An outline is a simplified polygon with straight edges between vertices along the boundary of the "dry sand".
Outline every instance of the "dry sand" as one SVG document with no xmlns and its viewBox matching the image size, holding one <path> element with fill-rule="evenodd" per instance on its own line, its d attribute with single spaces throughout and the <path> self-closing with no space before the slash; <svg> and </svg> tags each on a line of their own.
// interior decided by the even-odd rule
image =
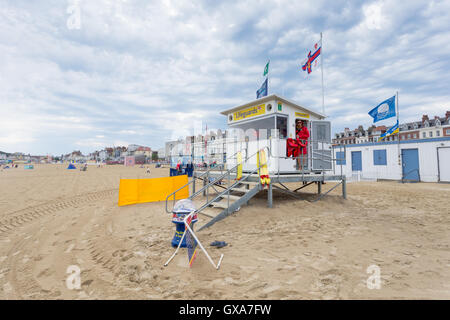
<svg viewBox="0 0 450 320">
<path fill-rule="evenodd" d="M 140 167 L 128 168 L 121 166 L 89 167 L 87 172 L 66 169 L 60 165 L 37 165 L 34 170 L 14 169 L 0 171 L 0 299 L 283 299 L 450 299 L 450 184 L 402 184 L 395 182 L 361 182 L 348 184 L 348 200 L 341 199 L 339 188 L 319 202 L 312 203 L 305 200 L 314 198 L 315 186 L 306 188 L 303 200 L 296 200 L 274 192 L 274 209 L 267 209 L 264 192 L 234 215 L 197 234 L 215 261 L 224 252 L 224 258 L 220 270 L 213 269 L 203 254 L 199 255 L 192 268 L 188 267 L 184 250 L 164 269 L 163 264 L 173 252 L 170 241 L 174 233 L 174 227 L 164 209 L 164 202 L 117 207 L 119 178 L 142 178 L 168 176 L 168 169 L 152 169 L 149 175 Z M 66 285 L 67 269 L 71 265 L 80 266 L 81 290 L 69 290 Z M 378 265 L 381 271 L 381 289 L 367 289 L 367 266 Z M 208 246 L 214 240 L 224 240 L 230 244 L 220 250 Z M 201 224 L 207 221 L 200 215 Z M 328 182 L 325 189 L 334 185 Z"/>
</svg>

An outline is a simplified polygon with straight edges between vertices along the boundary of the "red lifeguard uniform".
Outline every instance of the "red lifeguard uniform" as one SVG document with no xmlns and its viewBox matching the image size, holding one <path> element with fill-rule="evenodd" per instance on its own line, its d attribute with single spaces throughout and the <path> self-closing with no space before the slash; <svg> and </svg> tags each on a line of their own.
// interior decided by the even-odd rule
<svg viewBox="0 0 450 320">
<path fill-rule="evenodd" d="M 303 125 L 302 129 L 296 131 L 296 136 L 297 142 L 300 147 L 300 153 L 303 154 L 307 154 L 307 147 L 308 143 L 307 141 L 310 135 L 308 130 L 305 125 L 304 127 Z"/>
</svg>

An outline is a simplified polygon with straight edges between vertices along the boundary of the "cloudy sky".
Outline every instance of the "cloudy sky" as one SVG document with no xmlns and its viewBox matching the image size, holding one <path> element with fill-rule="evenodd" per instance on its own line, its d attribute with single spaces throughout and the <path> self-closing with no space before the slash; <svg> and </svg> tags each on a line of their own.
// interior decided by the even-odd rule
<svg viewBox="0 0 450 320">
<path fill-rule="evenodd" d="M 425 112 L 430 116 L 441 115 L 450 109 L 450 1 L 320 1 L 216 1 L 76 0 L 0 0 L 0 150 L 10 152 L 19 151 L 36 154 L 59 154 L 77 150 L 87 153 L 111 145 L 142 144 L 156 149 L 163 146 L 165 139 L 188 133 L 194 124 L 217 128 L 226 128 L 226 122 L 220 111 L 254 99 L 256 91 L 260 85 L 265 64 L 270 59 L 270 93 L 278 93 L 303 105 L 320 111 L 322 106 L 320 68 L 307 77 L 299 67 L 323 31 L 323 60 L 325 91 L 325 112 L 333 124 L 333 132 L 372 123 L 367 112 L 383 100 L 399 92 L 401 122 L 419 119 Z"/>
</svg>

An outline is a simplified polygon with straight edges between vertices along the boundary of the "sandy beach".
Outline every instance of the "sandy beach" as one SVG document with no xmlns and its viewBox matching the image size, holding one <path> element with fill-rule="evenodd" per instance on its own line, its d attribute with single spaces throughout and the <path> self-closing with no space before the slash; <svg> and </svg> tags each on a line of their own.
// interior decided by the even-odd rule
<svg viewBox="0 0 450 320">
<path fill-rule="evenodd" d="M 224 257 L 220 270 L 214 270 L 201 252 L 191 269 L 183 250 L 167 268 L 162 266 L 174 250 L 170 245 L 175 229 L 169 214 L 165 213 L 163 202 L 117 207 L 119 178 L 148 178 L 168 176 L 169 169 L 150 167 L 150 175 L 137 166 L 132 168 L 119 165 L 102 167 L 90 166 L 86 172 L 65 169 L 66 165 L 36 165 L 34 170 L 14 169 L 0 171 L 0 299 L 450 299 L 450 184 L 425 183 L 403 184 L 396 182 L 353 182 L 348 184 L 348 200 L 342 199 L 340 187 L 319 202 L 311 203 L 316 186 L 305 188 L 302 194 L 305 200 L 296 200 L 274 191 L 274 208 L 268 209 L 264 191 L 234 215 L 197 234 L 216 262 L 222 252 Z M 81 289 L 70 290 L 66 284 L 67 268 L 73 264 L 80 269 Z M 381 274 L 381 289 L 367 289 L 367 268 L 371 265 L 379 266 Z M 226 241 L 229 245 L 219 249 L 208 246 L 214 240 Z M 330 181 L 325 188 L 334 185 Z"/>
</svg>

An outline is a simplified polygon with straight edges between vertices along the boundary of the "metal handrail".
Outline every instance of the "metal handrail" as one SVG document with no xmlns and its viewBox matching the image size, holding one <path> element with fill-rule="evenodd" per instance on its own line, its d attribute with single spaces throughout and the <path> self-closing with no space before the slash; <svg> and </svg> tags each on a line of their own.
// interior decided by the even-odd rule
<svg viewBox="0 0 450 320">
<path fill-rule="evenodd" d="M 303 158 L 302 156 L 294 157 L 280 156 L 276 156 L 271 153 L 270 156 L 270 157 L 284 159 L 296 159 Z M 327 157 L 329 160 L 334 161 L 341 160 L 345 160 L 345 158 L 334 158 L 324 154 L 323 156 Z M 313 157 L 308 157 L 309 159 L 316 160 L 323 160 L 323 158 Z"/>
<path fill-rule="evenodd" d="M 302 159 L 302 163 L 304 158 L 303 154 L 297 157 L 277 156 L 270 153 L 270 157 L 281 159 Z M 302 139 L 298 139 L 300 140 L 308 142 L 310 144 L 315 142 L 315 140 L 313 140 L 307 139 L 309 140 Z M 324 160 L 320 158 L 309 157 L 307 157 L 307 159 L 318 160 Z M 278 167 L 278 177 L 279 175 L 279 165 Z M 272 143 L 272 139 L 270 139 L 270 144 Z M 302 171 L 301 169 L 302 175 L 304 170 L 302 169 Z M 319 143 L 319 141 L 316 142 Z M 272 150 L 272 148 L 269 149 Z"/>
<path fill-rule="evenodd" d="M 245 148 L 236 152 L 231 156 L 226 158 L 228 160 L 235 159 L 238 153 L 239 153 L 245 150 L 246 154 L 248 152 L 247 148 Z"/>
<path fill-rule="evenodd" d="M 181 187 L 173 192 L 167 197 L 166 198 L 166 210 L 168 213 L 167 208 L 167 201 L 168 197 L 174 194 L 183 189 L 187 186 L 188 186 L 192 183 L 195 183 L 195 177 L 193 177 L 193 179 L 186 184 Z M 203 176 L 208 173 L 213 168 L 210 168 L 198 176 L 198 178 L 199 178 Z"/>
<path fill-rule="evenodd" d="M 235 182 L 224 191 L 220 193 L 214 198 L 209 201 L 199 208 L 195 210 L 197 211 L 195 212 L 200 212 L 218 199 L 222 197 L 224 194 L 228 193 L 228 195 L 229 195 L 230 189 L 236 186 L 244 181 L 253 174 L 257 172 L 262 166 L 267 164 L 270 162 L 266 161 L 266 163 L 261 165 L 251 172 L 246 174 L 246 176 Z M 228 208 L 229 206 L 229 197 L 228 198 Z"/>
<path fill-rule="evenodd" d="M 228 173 L 237 168 L 237 167 L 242 164 L 238 164 L 236 165 L 230 169 L 229 169 L 224 173 L 213 181 L 204 186 L 204 187 L 191 196 L 192 198 L 199 194 L 199 193 L 204 191 L 206 189 L 211 185 L 216 184 L 216 181 L 219 181 L 225 177 Z M 269 153 L 270 152 L 269 148 L 267 147 L 268 146 L 264 147 L 259 150 L 251 155 L 247 160 L 258 154 L 260 151 L 261 150 L 268 149 Z M 267 164 L 269 163 L 267 160 L 265 164 Z M 244 163 L 243 161 L 242 166 Z M 261 165 L 260 166 L 261 168 Z"/>
<path fill-rule="evenodd" d="M 210 182 L 201 188 L 201 189 L 189 196 L 189 200 L 195 197 L 199 194 L 206 190 L 211 186 L 214 185 L 232 171 L 236 169 L 240 165 L 247 161 L 251 158 L 256 155 L 262 150 L 267 149 L 270 155 L 271 151 L 269 147 L 265 146 L 247 158 L 247 160 L 240 164 L 238 164 L 228 170 L 217 178 L 212 182 Z M 166 201 L 165 208 L 167 213 L 172 213 L 168 209 L 168 201 L 171 196 L 173 196 L 173 201 L 175 204 L 176 197 L 176 193 L 183 189 L 195 180 L 194 176 L 192 180 L 183 186 L 173 192 L 166 197 Z M 233 184 L 233 186 L 241 181 L 245 180 L 247 177 L 257 171 L 261 167 L 261 163 L 260 166 L 249 174 L 248 173 L 245 179 L 241 179 L 236 183 Z M 211 201 L 207 200 L 208 204 L 220 197 L 218 196 Z M 209 169 L 200 176 L 202 176 L 210 171 Z M 229 188 L 222 193 L 229 192 L 230 186 Z M 268 164 L 269 162 L 267 159 L 265 164 Z M 201 210 L 196 210 L 199 211 Z"/>
<path fill-rule="evenodd" d="M 298 157 L 294 157 L 280 156 L 276 156 L 271 153 L 270 152 L 270 156 L 274 158 L 289 159 L 294 159 L 301 158 L 300 156 Z M 315 142 L 320 143 L 326 143 L 322 141 L 308 140 L 304 140 L 307 141 L 310 143 L 310 144 Z M 311 159 L 320 160 L 322 159 L 320 158 L 308 157 Z M 331 160 L 335 160 L 337 159 L 333 159 Z M 303 140 L 305 139 L 300 139 Z M 271 147 L 270 150 L 272 149 Z M 339 160 L 338 158 L 337 160 Z"/>
<path fill-rule="evenodd" d="M 307 162 L 309 159 L 314 160 L 320 160 L 324 161 L 324 156 L 327 157 L 327 160 L 331 161 L 334 167 L 336 161 L 341 160 L 345 160 L 341 158 L 336 158 L 328 156 L 322 153 L 320 158 L 312 156 L 310 157 L 307 156 Z M 277 156 L 276 156 L 271 153 L 273 152 L 270 152 L 270 157 L 281 159 L 302 159 L 302 163 L 304 158 L 303 154 L 297 157 Z M 313 143 L 320 143 L 324 144 L 326 142 L 307 139 L 309 140 L 301 139 L 299 140 L 307 141 L 310 145 Z M 278 170 L 277 174 L 279 179 L 280 173 L 280 167 L 278 164 Z M 270 139 L 270 151 L 273 151 L 272 150 L 272 139 Z M 302 167 L 302 170 L 300 170 L 302 175 L 304 175 L 304 171 Z M 341 177 L 342 175 L 342 161 L 340 165 L 341 167 Z M 318 153 L 316 152 L 312 151 L 314 152 L 312 153 Z M 345 151 L 345 147 L 344 145 L 344 149 Z M 342 147 L 342 145 L 339 146 Z M 333 149 L 332 147 L 331 150 Z"/>
</svg>

